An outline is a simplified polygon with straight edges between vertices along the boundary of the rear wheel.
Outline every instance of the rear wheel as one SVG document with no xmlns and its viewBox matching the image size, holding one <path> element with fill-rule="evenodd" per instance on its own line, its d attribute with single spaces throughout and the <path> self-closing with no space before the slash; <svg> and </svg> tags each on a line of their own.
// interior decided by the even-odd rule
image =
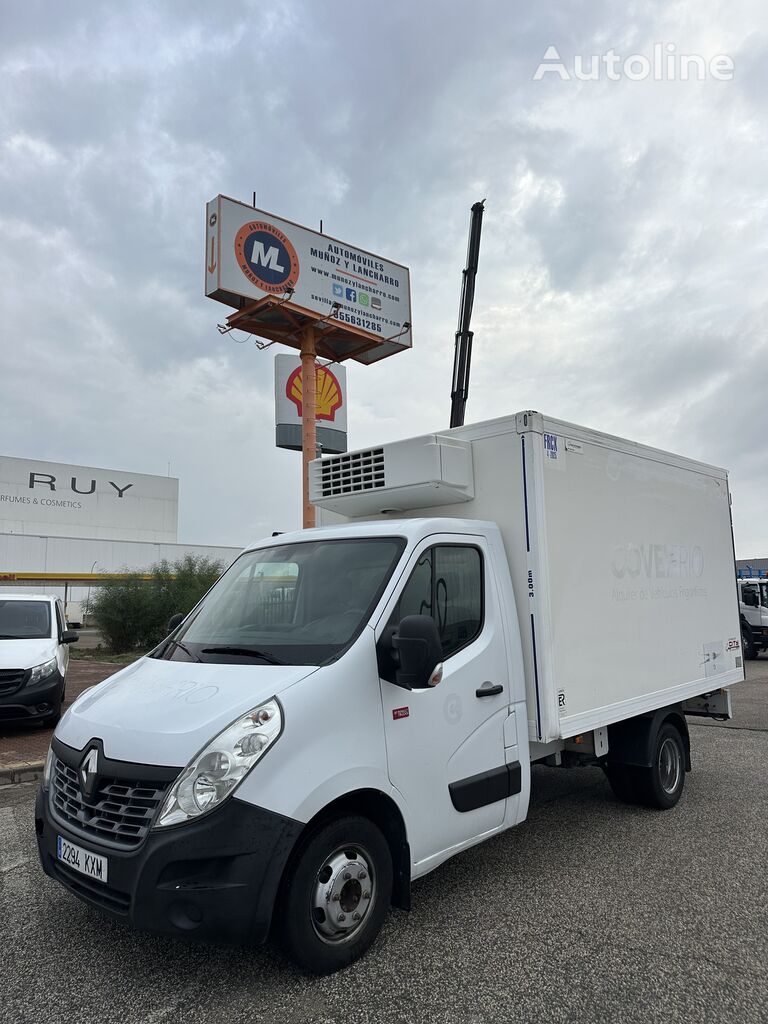
<svg viewBox="0 0 768 1024">
<path fill-rule="evenodd" d="M 684 742 L 678 729 L 668 721 L 661 728 L 657 737 L 653 764 L 647 777 L 643 795 L 643 802 L 664 809 L 672 808 L 681 798 L 685 780 L 685 766 L 686 756 Z"/>
<path fill-rule="evenodd" d="M 315 974 L 329 974 L 353 962 L 365 953 L 379 933 L 391 900 L 393 870 L 389 846 L 382 832 L 368 819 L 349 816 L 327 823 L 306 838 L 289 868 L 275 917 L 275 923 L 286 952 L 298 965 Z"/>
</svg>

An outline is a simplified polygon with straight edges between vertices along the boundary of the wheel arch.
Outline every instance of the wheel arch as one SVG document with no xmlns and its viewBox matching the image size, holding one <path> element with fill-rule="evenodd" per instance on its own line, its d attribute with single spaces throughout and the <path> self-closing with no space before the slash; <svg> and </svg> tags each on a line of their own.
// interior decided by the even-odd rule
<svg viewBox="0 0 768 1024">
<path fill-rule="evenodd" d="M 663 725 L 669 723 L 675 726 L 681 735 L 685 750 L 685 772 L 691 771 L 690 738 L 687 721 L 680 705 L 672 705 L 641 716 L 616 723 L 608 726 L 609 744 L 608 763 L 648 767 L 652 766 L 656 738 Z"/>
<path fill-rule="evenodd" d="M 380 829 L 387 841 L 392 856 L 393 880 L 392 905 L 404 910 L 411 910 L 411 859 L 405 824 L 401 811 L 393 799 L 382 791 L 371 788 L 362 788 L 339 796 L 320 809 L 304 826 L 294 845 L 293 851 L 284 868 L 281 883 L 281 888 L 309 835 L 331 820 L 348 815 L 357 815 L 368 819 Z"/>
</svg>

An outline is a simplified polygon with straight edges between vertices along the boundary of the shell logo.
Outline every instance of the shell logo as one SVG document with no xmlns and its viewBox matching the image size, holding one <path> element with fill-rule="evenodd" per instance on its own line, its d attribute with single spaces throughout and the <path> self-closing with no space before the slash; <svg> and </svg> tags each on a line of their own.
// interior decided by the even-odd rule
<svg viewBox="0 0 768 1024">
<path fill-rule="evenodd" d="M 316 420 L 322 420 L 333 421 L 337 410 L 342 406 L 343 402 L 341 389 L 338 379 L 326 366 L 316 366 Z M 301 365 L 289 375 L 286 385 L 286 397 L 295 404 L 298 410 L 298 415 L 302 417 L 302 380 Z"/>
</svg>

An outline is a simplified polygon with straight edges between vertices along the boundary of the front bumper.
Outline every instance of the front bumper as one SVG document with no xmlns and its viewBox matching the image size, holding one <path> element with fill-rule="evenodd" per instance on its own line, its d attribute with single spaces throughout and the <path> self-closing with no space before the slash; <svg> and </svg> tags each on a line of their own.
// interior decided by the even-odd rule
<svg viewBox="0 0 768 1024">
<path fill-rule="evenodd" d="M 26 684 L 12 694 L 0 695 L 0 722 L 23 722 L 46 717 L 54 713 L 62 698 L 65 680 L 57 669 L 49 676 L 34 685 Z"/>
<path fill-rule="evenodd" d="M 48 791 L 38 790 L 35 811 L 38 851 L 43 870 L 79 898 L 138 929 L 204 940 L 238 943 L 264 942 L 268 934 L 274 905 L 283 871 L 303 825 L 299 822 L 233 798 L 196 822 L 149 832 L 142 845 L 132 850 L 119 850 L 114 843 L 104 844 L 55 817 Z M 57 836 L 108 859 L 108 884 L 85 877 L 57 860 Z M 153 770 L 137 765 L 137 775 Z"/>
</svg>

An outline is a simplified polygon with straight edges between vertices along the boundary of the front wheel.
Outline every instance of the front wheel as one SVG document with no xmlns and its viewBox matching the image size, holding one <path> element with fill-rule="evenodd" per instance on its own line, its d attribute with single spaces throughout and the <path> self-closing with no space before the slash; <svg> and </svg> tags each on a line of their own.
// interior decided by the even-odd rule
<svg viewBox="0 0 768 1024">
<path fill-rule="evenodd" d="M 305 839 L 289 869 L 276 913 L 276 926 L 287 954 L 301 967 L 315 974 L 330 974 L 351 963 L 363 955 L 375 940 L 381 928 L 391 900 L 393 870 L 389 846 L 382 832 L 370 821 L 361 817 L 349 816 L 324 824 Z"/>
</svg>

